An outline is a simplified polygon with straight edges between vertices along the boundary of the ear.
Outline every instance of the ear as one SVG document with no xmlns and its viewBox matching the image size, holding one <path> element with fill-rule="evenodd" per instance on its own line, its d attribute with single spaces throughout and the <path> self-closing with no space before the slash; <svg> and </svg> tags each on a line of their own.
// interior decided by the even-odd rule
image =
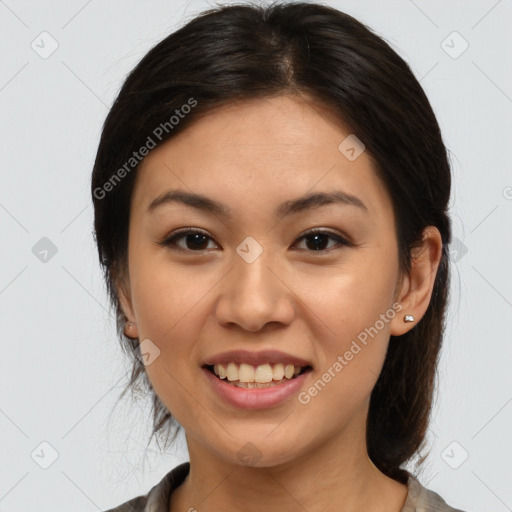
<svg viewBox="0 0 512 512">
<path fill-rule="evenodd" d="M 439 230 L 433 226 L 429 226 L 424 229 L 422 242 L 421 246 L 413 249 L 411 255 L 411 270 L 409 275 L 402 277 L 396 297 L 396 301 L 402 305 L 401 313 L 396 315 L 391 322 L 391 335 L 399 336 L 409 331 L 421 320 L 429 305 L 440 260 L 442 256 L 442 239 Z M 404 315 L 414 315 L 414 321 L 409 323 L 404 322 Z"/>
<path fill-rule="evenodd" d="M 124 332 L 127 337 L 132 338 L 139 338 L 133 306 L 130 281 L 128 273 L 124 271 L 122 271 L 113 275 L 113 279 L 121 308 L 126 318 L 127 323 L 125 325 Z"/>
</svg>

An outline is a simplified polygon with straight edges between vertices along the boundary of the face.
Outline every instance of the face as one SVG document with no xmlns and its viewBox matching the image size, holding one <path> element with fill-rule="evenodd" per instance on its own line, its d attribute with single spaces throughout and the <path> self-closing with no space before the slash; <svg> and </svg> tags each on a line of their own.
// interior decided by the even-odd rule
<svg viewBox="0 0 512 512">
<path fill-rule="evenodd" d="M 246 101 L 218 109 L 152 151 L 141 163 L 132 197 L 130 218 L 128 272 L 120 299 L 127 317 L 136 323 L 136 335 L 150 352 L 146 371 L 157 395 L 186 431 L 188 441 L 225 461 L 265 466 L 291 461 L 350 430 L 364 436 L 368 401 L 383 364 L 396 312 L 395 292 L 399 278 L 398 251 L 391 200 L 374 171 L 369 157 L 364 151 L 354 161 L 338 148 L 350 133 L 323 107 L 294 97 L 282 97 Z M 263 389 L 245 389 L 215 376 L 204 366 L 228 351 L 247 351 L 221 357 L 218 361 L 248 364 L 259 375 L 280 369 L 277 361 L 299 364 L 305 373 Z M 165 194 L 176 190 L 201 195 L 223 207 L 212 210 L 177 198 L 165 200 Z M 291 206 L 294 201 L 313 194 L 337 194 L 337 201 L 306 200 Z M 176 234 L 186 228 L 196 231 L 191 234 Z"/>
</svg>

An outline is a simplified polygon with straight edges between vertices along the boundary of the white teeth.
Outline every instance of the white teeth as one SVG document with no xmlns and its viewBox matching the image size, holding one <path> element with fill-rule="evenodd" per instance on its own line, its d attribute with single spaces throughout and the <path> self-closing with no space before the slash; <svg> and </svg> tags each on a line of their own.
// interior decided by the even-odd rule
<svg viewBox="0 0 512 512">
<path fill-rule="evenodd" d="M 231 362 L 227 364 L 215 364 L 213 368 L 215 374 L 221 379 L 225 379 L 240 387 L 252 388 L 253 387 L 268 387 L 268 385 L 273 385 L 284 379 L 290 380 L 301 372 L 302 367 L 291 364 L 285 364 L 281 363 L 271 364 L 267 363 L 255 367 L 254 365 L 244 363 L 240 364 Z"/>
<path fill-rule="evenodd" d="M 226 378 L 226 370 L 224 366 L 219 364 L 214 366 L 214 370 L 217 375 L 222 379 Z"/>
<path fill-rule="evenodd" d="M 284 365 L 282 363 L 278 363 L 274 365 L 273 372 L 273 379 L 276 380 L 280 380 L 283 378 L 285 373 L 284 369 Z M 300 372 L 300 366 L 299 368 L 298 366 L 299 370 Z"/>
<path fill-rule="evenodd" d="M 255 380 L 255 371 L 253 366 L 248 364 L 241 364 L 239 368 L 239 375 L 238 380 L 241 382 L 247 383 L 256 381 Z"/>
<path fill-rule="evenodd" d="M 268 364 L 262 364 L 264 365 L 259 365 L 256 369 L 254 373 L 254 382 L 263 383 L 271 382 L 273 378 L 272 367 Z"/>
<path fill-rule="evenodd" d="M 233 382 L 232 384 L 238 387 L 249 388 L 249 389 L 256 388 L 263 388 L 275 386 L 280 384 L 281 383 L 277 381 L 273 381 L 268 383 L 262 383 L 252 382 L 246 383 L 238 381 L 237 382 Z"/>
<path fill-rule="evenodd" d="M 231 362 L 227 365 L 226 374 L 227 378 L 230 382 L 231 381 L 239 380 L 239 375 L 238 366 Z"/>
</svg>

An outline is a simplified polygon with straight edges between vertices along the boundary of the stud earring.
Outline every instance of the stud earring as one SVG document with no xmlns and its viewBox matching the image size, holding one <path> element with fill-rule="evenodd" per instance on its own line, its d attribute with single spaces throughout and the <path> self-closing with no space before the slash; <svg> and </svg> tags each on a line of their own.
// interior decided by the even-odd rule
<svg viewBox="0 0 512 512">
<path fill-rule="evenodd" d="M 412 315 L 405 315 L 404 318 L 404 322 L 414 322 L 415 320 L 414 316 Z"/>
</svg>

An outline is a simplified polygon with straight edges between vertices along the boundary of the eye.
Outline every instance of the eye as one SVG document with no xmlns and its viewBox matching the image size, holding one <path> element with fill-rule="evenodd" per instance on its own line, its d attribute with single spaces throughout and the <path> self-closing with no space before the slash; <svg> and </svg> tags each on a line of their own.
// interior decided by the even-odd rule
<svg viewBox="0 0 512 512">
<path fill-rule="evenodd" d="M 328 231 L 327 231 L 322 228 L 315 228 L 305 233 L 299 240 L 306 240 L 310 239 L 311 243 L 305 245 L 309 248 L 312 248 L 312 250 L 307 252 L 326 252 L 327 250 L 325 247 L 325 242 L 329 239 L 333 240 L 338 243 L 334 245 L 350 246 L 353 244 L 338 234 Z"/>
<path fill-rule="evenodd" d="M 200 252 L 206 250 L 208 239 L 213 240 L 209 235 L 204 232 L 197 229 L 189 228 L 184 228 L 164 239 L 159 245 L 165 246 L 173 248 L 175 247 L 179 250 L 194 252 Z M 352 246 L 353 244 L 341 236 L 333 232 L 327 231 L 322 228 L 316 228 L 307 232 L 300 237 L 297 241 L 308 240 L 311 242 L 305 246 L 310 250 L 306 252 L 326 252 L 325 242 L 330 239 L 335 241 L 337 246 Z M 177 241 L 185 238 L 185 247 L 178 244 Z"/>
<path fill-rule="evenodd" d="M 167 246 L 176 246 L 180 250 L 198 252 L 206 249 L 205 246 L 205 241 L 212 238 L 207 235 L 207 234 L 200 230 L 189 228 L 184 228 L 168 237 L 161 242 L 160 245 Z M 183 247 L 177 244 L 176 241 L 184 238 L 186 247 Z"/>
</svg>

